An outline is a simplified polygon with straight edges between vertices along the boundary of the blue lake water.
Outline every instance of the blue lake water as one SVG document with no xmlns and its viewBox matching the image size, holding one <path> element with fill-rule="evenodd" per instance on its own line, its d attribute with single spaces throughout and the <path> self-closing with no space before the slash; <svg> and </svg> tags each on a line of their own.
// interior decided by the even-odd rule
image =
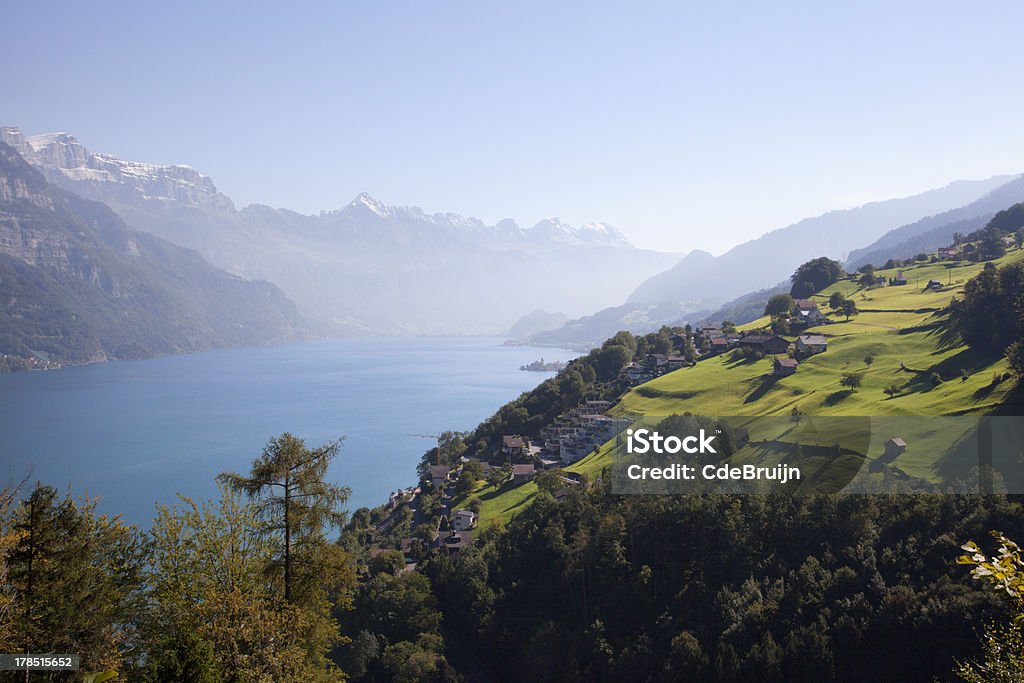
<svg viewBox="0 0 1024 683">
<path fill-rule="evenodd" d="M 415 464 L 434 442 L 408 434 L 435 434 L 441 430 L 470 430 L 504 404 L 553 373 L 523 372 L 518 367 L 539 358 L 565 361 L 579 354 L 567 350 L 505 347 L 495 338 L 352 338 L 267 347 L 233 349 L 139 361 L 109 363 L 42 372 L 0 375 L 0 478 L 20 480 L 29 464 L 34 468 L 33 479 L 62 489 L 70 483 L 73 493 L 101 497 L 100 510 L 148 527 L 157 502 L 175 502 L 177 492 L 198 499 L 216 495 L 215 474 L 227 470 L 246 472 L 269 436 L 289 431 L 314 445 L 345 436 L 341 453 L 329 472 L 329 478 L 352 488 L 348 509 L 385 503 L 390 492 L 415 483 Z"/>
</svg>

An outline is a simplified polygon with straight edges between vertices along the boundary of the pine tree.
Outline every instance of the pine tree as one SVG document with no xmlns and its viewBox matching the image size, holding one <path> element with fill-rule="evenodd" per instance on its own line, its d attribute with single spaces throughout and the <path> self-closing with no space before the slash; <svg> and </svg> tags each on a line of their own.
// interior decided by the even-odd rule
<svg viewBox="0 0 1024 683">
<path fill-rule="evenodd" d="M 340 440 L 312 449 L 306 447 L 304 441 L 287 432 L 269 440 L 262 453 L 253 463 L 249 476 L 223 472 L 218 479 L 232 489 L 243 493 L 254 501 L 266 535 L 280 541 L 281 553 L 274 563 L 283 570 L 284 598 L 289 603 L 296 601 L 298 589 L 304 589 L 308 580 L 320 575 L 319 569 L 328 545 L 325 534 L 328 527 L 341 527 L 346 517 L 342 508 L 351 493 L 348 488 L 328 483 L 324 480 L 330 463 L 340 450 Z"/>
<path fill-rule="evenodd" d="M 94 670 L 120 666 L 123 652 L 132 648 L 136 635 L 134 624 L 141 609 L 142 573 L 145 551 L 144 539 L 135 527 L 126 526 L 118 519 L 95 514 L 95 500 L 74 501 L 69 494 L 61 500 L 53 487 L 38 485 L 12 514 L 11 526 L 15 537 L 6 554 L 7 581 L 19 597 L 12 620 L 18 648 L 27 653 L 65 652 L 82 654 L 84 670 Z"/>
</svg>

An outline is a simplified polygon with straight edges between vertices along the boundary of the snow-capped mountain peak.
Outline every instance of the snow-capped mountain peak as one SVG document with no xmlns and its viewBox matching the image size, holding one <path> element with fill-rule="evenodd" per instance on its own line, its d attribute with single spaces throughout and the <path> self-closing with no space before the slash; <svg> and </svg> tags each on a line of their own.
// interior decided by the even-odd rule
<svg viewBox="0 0 1024 683">
<path fill-rule="evenodd" d="M 71 134 L 63 132 L 26 136 L 16 127 L 0 127 L 0 140 L 12 146 L 28 161 L 42 170 L 51 182 L 62 184 L 60 180 L 86 182 L 111 199 L 173 202 L 195 207 L 212 208 L 218 210 L 233 210 L 234 206 L 228 198 L 218 192 L 212 180 L 184 164 L 162 165 L 124 160 L 111 154 L 92 153 Z"/>
</svg>

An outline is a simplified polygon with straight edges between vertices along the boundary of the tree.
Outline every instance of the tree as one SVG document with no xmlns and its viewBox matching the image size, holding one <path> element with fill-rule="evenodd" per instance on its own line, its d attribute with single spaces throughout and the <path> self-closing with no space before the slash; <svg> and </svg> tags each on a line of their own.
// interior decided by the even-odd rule
<svg viewBox="0 0 1024 683">
<path fill-rule="evenodd" d="M 785 315 L 789 315 L 795 306 L 793 297 L 789 294 L 778 294 L 771 297 L 768 301 L 764 310 L 764 315 L 768 315 L 774 318 Z"/>
<path fill-rule="evenodd" d="M 1021 683 L 1024 679 L 1024 641 L 1020 625 L 1024 618 L 1024 560 L 1021 549 L 1017 544 L 998 531 L 992 533 L 999 546 L 998 553 L 988 558 L 974 541 L 969 541 L 960 547 L 967 553 L 957 558 L 956 563 L 971 566 L 972 578 L 981 581 L 994 591 L 1005 596 L 1012 612 L 1012 619 L 1008 625 L 992 625 L 986 628 L 983 641 L 985 657 L 981 662 L 959 662 L 955 673 L 970 683 Z"/>
<path fill-rule="evenodd" d="M 200 504 L 183 497 L 181 506 L 160 506 L 151 534 L 150 608 L 146 625 L 152 644 L 148 655 L 156 680 L 194 680 L 188 677 L 176 678 L 174 672 L 181 668 L 202 672 L 208 668 L 207 642 L 214 654 L 220 680 L 291 680 L 334 681 L 341 673 L 325 659 L 327 651 L 340 640 L 337 627 L 324 600 L 309 600 L 306 606 L 286 602 L 281 595 L 279 577 L 267 573 L 279 556 L 280 539 L 266 534 L 259 504 L 244 501 L 243 496 L 221 482 L 221 499 Z M 322 580 L 326 583 L 336 582 L 337 576 L 325 571 Z"/>
<path fill-rule="evenodd" d="M 557 491 L 566 487 L 566 483 L 562 479 L 562 475 L 561 470 L 541 470 L 535 477 L 535 481 L 539 489 L 553 495 Z"/>
<path fill-rule="evenodd" d="M 863 361 L 869 368 L 873 363 L 875 359 L 874 355 L 870 354 L 868 354 L 864 357 Z"/>
<path fill-rule="evenodd" d="M 846 299 L 841 303 L 840 311 L 845 317 L 847 321 L 853 316 L 857 315 L 859 311 L 854 301 Z"/>
<path fill-rule="evenodd" d="M 463 469 L 456 484 L 455 490 L 458 495 L 464 495 L 474 490 L 478 483 L 480 478 L 474 471 L 464 468 Z"/>
<path fill-rule="evenodd" d="M 807 262 L 798 267 L 791 277 L 791 289 L 790 294 L 795 298 L 806 298 L 834 283 L 845 273 L 839 263 L 826 257 L 821 257 Z"/>
<path fill-rule="evenodd" d="M 871 287 L 882 281 L 882 278 L 876 277 L 873 271 L 863 273 L 857 282 L 863 287 Z"/>
<path fill-rule="evenodd" d="M 86 671 L 120 667 L 125 652 L 136 647 L 137 633 L 134 625 L 142 608 L 142 592 L 145 546 L 142 534 L 134 527 L 95 512 L 96 501 L 91 499 L 73 500 L 69 493 L 61 499 L 52 487 L 39 484 L 13 511 L 10 525 L 15 537 L 6 552 L 7 583 L 17 596 L 12 615 L 17 648 L 27 653 L 52 652 L 74 652 L 82 655 L 82 666 Z"/>
<path fill-rule="evenodd" d="M 604 348 L 596 354 L 595 363 L 595 368 L 598 380 L 607 381 L 613 379 L 617 376 L 620 370 L 632 360 L 632 355 L 628 348 L 618 345 L 612 345 Z M 665 351 L 654 351 L 664 353 L 667 351 L 667 347 Z M 664 341 L 667 345 L 667 336 Z"/>
<path fill-rule="evenodd" d="M 1024 343 L 1017 341 L 1008 346 L 1006 350 L 1006 355 L 1012 371 L 1018 378 L 1024 378 Z"/>
<path fill-rule="evenodd" d="M 838 310 L 842 307 L 843 303 L 846 299 L 842 293 L 836 291 L 831 294 L 828 303 L 830 308 L 834 310 Z"/>
<path fill-rule="evenodd" d="M 883 392 L 891 399 L 900 393 L 902 389 L 897 383 L 891 383 L 884 388 Z"/>
<path fill-rule="evenodd" d="M 993 264 L 987 264 L 982 272 L 965 284 L 962 300 L 954 298 L 947 308 L 950 331 L 974 349 L 1002 355 L 1008 346 L 1019 339 L 1024 329 L 1024 269 L 1019 263 L 996 268 Z"/>
<path fill-rule="evenodd" d="M 1006 246 L 1003 240 L 1003 232 L 997 228 L 991 227 L 985 230 L 979 245 L 979 255 L 982 260 L 993 260 L 1005 256 L 1006 252 Z"/>
<path fill-rule="evenodd" d="M 341 449 L 341 439 L 313 449 L 307 448 L 302 440 L 286 432 L 278 437 L 271 437 L 260 455 L 254 462 L 248 477 L 233 473 L 221 473 L 217 479 L 232 489 L 243 493 L 256 502 L 257 513 L 263 522 L 263 531 L 267 536 L 281 541 L 281 556 L 273 560 L 284 572 L 284 599 L 291 604 L 295 596 L 297 580 L 305 581 L 316 577 L 315 567 L 318 551 L 326 545 L 325 528 L 343 526 L 345 517 L 342 507 L 350 494 L 349 488 L 328 483 L 324 480 L 328 466 Z M 302 565 L 306 571 L 302 576 L 296 576 L 297 565 Z"/>
<path fill-rule="evenodd" d="M 843 386 L 855 390 L 861 387 L 862 383 L 862 376 L 857 373 L 844 373 L 841 378 L 840 383 Z"/>
</svg>

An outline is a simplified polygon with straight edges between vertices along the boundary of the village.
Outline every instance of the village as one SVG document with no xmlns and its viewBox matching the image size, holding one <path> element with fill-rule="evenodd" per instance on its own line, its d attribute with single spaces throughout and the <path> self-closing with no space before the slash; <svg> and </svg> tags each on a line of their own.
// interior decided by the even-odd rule
<svg viewBox="0 0 1024 683">
<path fill-rule="evenodd" d="M 497 491 L 508 491 L 544 475 L 547 489 L 558 502 L 582 483 L 578 474 L 563 470 L 596 450 L 629 426 L 632 420 L 608 414 L 615 403 L 609 400 L 586 400 L 560 414 L 533 437 L 518 433 L 502 434 L 499 448 L 485 457 L 461 457 L 453 464 L 434 463 L 426 471 L 419 486 L 393 493 L 389 506 L 393 512 L 379 526 L 384 530 L 403 517 L 396 512 L 408 507 L 404 517 L 410 522 L 408 535 L 394 539 L 394 548 L 375 548 L 371 554 L 377 555 L 398 549 L 410 572 L 425 552 L 438 547 L 452 554 L 473 545 L 480 521 L 480 500 L 469 495 L 475 482 L 485 481 Z M 729 321 L 668 329 L 668 349 L 639 355 L 618 370 L 616 382 L 625 390 L 695 365 L 700 361 L 725 355 L 729 362 L 744 363 L 772 359 L 764 379 L 778 382 L 799 372 L 802 363 L 829 350 L 828 327 L 858 314 L 855 303 L 841 295 L 834 294 L 828 299 L 821 295 L 802 299 L 780 294 L 781 306 L 766 306 L 764 324 L 741 330 Z M 942 290 L 949 285 L 934 279 L 912 283 L 904 271 L 922 263 L 953 262 L 967 258 L 965 246 L 958 243 L 901 262 L 889 261 L 882 269 L 896 272 L 890 278 L 877 277 L 871 265 L 843 277 L 863 290 L 891 287 L 916 287 L 925 292 Z M 900 436 L 893 436 L 886 442 L 884 460 L 888 462 L 904 452 L 908 446 Z M 1007 248 L 1015 245 L 1015 235 L 1002 238 Z"/>
</svg>

